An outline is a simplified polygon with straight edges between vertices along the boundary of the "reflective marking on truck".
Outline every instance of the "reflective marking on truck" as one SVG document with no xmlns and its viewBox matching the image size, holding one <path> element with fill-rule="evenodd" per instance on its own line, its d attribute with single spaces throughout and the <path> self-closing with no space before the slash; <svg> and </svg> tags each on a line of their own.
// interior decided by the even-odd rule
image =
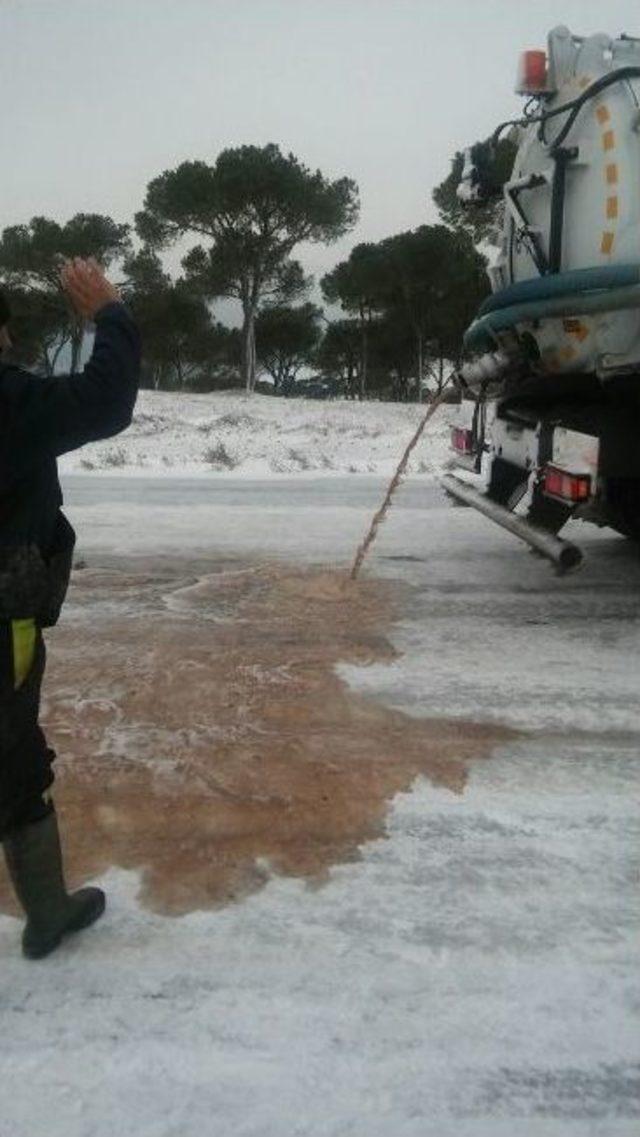
<svg viewBox="0 0 640 1137">
<path fill-rule="evenodd" d="M 606 216 L 608 220 L 618 219 L 618 197 L 617 196 L 608 196 L 606 204 Z"/>
<path fill-rule="evenodd" d="M 619 201 L 617 193 L 606 197 L 605 216 L 608 221 L 614 221 L 618 219 L 619 213 Z M 603 230 L 601 240 L 601 255 L 611 255 L 613 248 L 616 234 L 610 230 Z M 618 163 L 612 162 L 605 165 L 605 178 L 607 185 L 618 185 Z M 604 152 L 608 152 L 614 149 L 616 145 L 615 131 L 610 128 L 602 132 L 602 144 Z M 611 121 L 611 114 L 607 105 L 602 104 L 596 107 L 596 117 L 600 125 L 604 126 Z"/>
</svg>

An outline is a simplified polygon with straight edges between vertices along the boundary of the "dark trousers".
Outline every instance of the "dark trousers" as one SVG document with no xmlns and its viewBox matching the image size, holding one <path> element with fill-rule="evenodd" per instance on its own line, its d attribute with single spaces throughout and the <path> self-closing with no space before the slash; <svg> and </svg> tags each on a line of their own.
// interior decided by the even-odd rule
<svg viewBox="0 0 640 1137">
<path fill-rule="evenodd" d="M 56 754 L 47 746 L 43 732 L 38 723 L 41 687 L 45 666 L 46 653 L 42 632 L 38 629 L 35 655 L 30 671 L 20 687 L 15 690 L 13 648 L 10 624 L 0 622 L 0 841 L 11 830 L 38 820 L 48 812 L 49 807 L 43 797 L 54 780 L 52 764 Z"/>
</svg>

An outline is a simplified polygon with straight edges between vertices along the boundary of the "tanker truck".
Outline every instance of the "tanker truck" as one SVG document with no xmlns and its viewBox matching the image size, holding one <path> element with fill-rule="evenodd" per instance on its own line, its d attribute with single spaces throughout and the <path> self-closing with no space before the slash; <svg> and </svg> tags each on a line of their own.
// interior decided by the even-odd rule
<svg viewBox="0 0 640 1137">
<path fill-rule="evenodd" d="M 452 428 L 453 468 L 441 481 L 450 496 L 481 511 L 550 559 L 561 572 L 577 567 L 583 557 L 578 545 L 558 535 L 572 517 L 611 527 L 631 538 L 640 538 L 640 39 L 628 35 L 579 37 L 560 26 L 549 34 L 546 51 L 526 51 L 521 58 L 516 91 L 527 99 L 520 119 L 500 124 L 489 141 L 467 151 L 457 196 L 470 207 L 496 193 L 491 161 L 501 140 L 509 137 L 516 144 L 512 174 L 500 187 L 504 218 L 499 251 L 488 271 L 492 290 L 464 336 L 464 361 L 456 375 L 464 396 Z"/>
</svg>

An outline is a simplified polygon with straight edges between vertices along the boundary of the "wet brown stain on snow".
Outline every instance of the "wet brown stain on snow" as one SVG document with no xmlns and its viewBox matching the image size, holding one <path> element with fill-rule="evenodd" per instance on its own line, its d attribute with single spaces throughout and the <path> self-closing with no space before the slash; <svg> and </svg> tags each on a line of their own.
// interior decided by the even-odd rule
<svg viewBox="0 0 640 1137">
<path fill-rule="evenodd" d="M 339 662 L 391 662 L 396 656 L 387 636 L 407 597 L 398 586 L 371 580 L 350 583 L 342 572 L 278 565 L 131 557 L 76 572 L 67 616 L 49 639 L 49 663 L 43 719 L 59 755 L 57 795 L 71 882 L 93 876 L 113 865 L 142 871 L 142 902 L 155 910 L 175 915 L 236 900 L 261 887 L 273 872 L 323 882 L 332 865 L 357 858 L 361 844 L 384 834 L 388 803 L 420 774 L 458 794 L 463 789 L 470 760 L 486 757 L 510 732 L 477 723 L 412 718 L 352 692 L 335 672 Z M 0 907 L 8 901 L 3 880 Z"/>
</svg>

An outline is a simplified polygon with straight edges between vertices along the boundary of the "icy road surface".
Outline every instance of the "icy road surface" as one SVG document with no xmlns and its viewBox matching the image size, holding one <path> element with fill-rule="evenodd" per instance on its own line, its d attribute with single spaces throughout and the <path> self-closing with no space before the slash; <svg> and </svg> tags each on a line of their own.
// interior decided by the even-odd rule
<svg viewBox="0 0 640 1137">
<path fill-rule="evenodd" d="M 640 573 L 637 552 L 619 537 L 576 525 L 572 534 L 588 555 L 582 571 L 564 579 L 483 518 L 448 504 L 427 480 L 416 477 L 403 487 L 365 570 L 368 587 L 390 589 L 380 644 L 371 621 L 379 596 L 356 611 L 358 627 L 332 655 L 319 622 L 316 629 L 336 680 L 318 690 L 341 707 L 338 724 L 348 738 L 354 711 L 370 705 L 376 735 L 396 738 L 408 782 L 376 781 L 383 831 L 370 835 L 358 810 L 368 786 L 359 785 L 340 840 L 364 833 L 356 860 L 339 845 L 321 883 L 312 885 L 287 862 L 275 873 L 272 860 L 284 854 L 269 831 L 251 852 L 261 879 L 237 902 L 169 917 L 141 894 L 138 868 L 111 868 L 102 874 L 111 903 L 104 922 L 42 965 L 26 964 L 16 953 L 18 923 L 1 916 L 0 1137 L 277 1137 L 631 1137 L 640 1125 L 638 934 L 638 686 Z M 190 576 L 232 572 L 234 557 L 244 565 L 280 564 L 289 592 L 304 606 L 307 572 L 347 565 L 385 486 L 378 478 L 167 480 L 69 476 L 67 510 L 78 528 L 88 585 L 78 572 L 65 626 L 50 637 L 60 659 L 81 621 L 101 632 L 114 620 L 125 634 L 137 617 L 131 588 L 94 596 L 103 566 L 132 565 L 134 556 L 182 558 Z M 479 739 L 501 738 L 456 781 L 429 767 L 412 781 L 412 748 L 456 719 L 466 748 L 476 721 Z M 180 862 L 180 845 L 170 813 L 164 821 L 166 863 Z M 268 603 L 271 577 L 243 605 Z M 166 678 L 157 703 L 176 698 Z M 444 762 L 451 759 L 451 727 L 446 728 Z M 364 643 L 371 649 L 366 663 L 353 657 Z M 201 604 L 202 592 L 182 593 Z"/>
</svg>

